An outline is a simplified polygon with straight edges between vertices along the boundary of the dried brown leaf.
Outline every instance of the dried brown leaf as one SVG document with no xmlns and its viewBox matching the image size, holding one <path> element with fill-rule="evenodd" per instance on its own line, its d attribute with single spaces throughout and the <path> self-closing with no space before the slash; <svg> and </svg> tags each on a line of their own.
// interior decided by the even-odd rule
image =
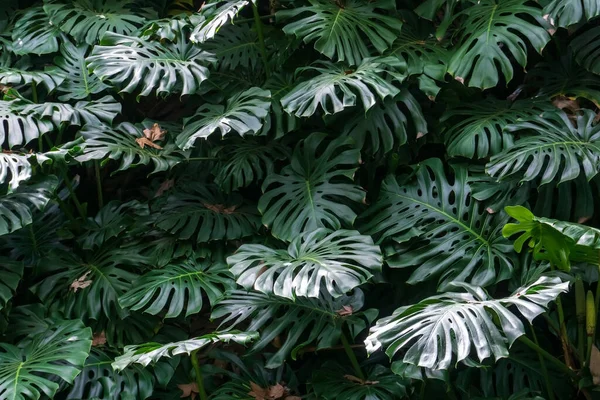
<svg viewBox="0 0 600 400">
<path fill-rule="evenodd" d="M 232 214 L 236 211 L 236 206 L 232 206 L 227 208 L 225 208 L 225 206 L 221 204 L 211 204 L 203 203 L 203 206 L 212 211 L 217 213 L 224 214 Z"/>
<path fill-rule="evenodd" d="M 173 187 L 175 183 L 175 179 L 168 179 L 161 183 L 161 184 L 157 190 L 155 196 L 156 197 L 162 196 L 164 193 Z"/>
<path fill-rule="evenodd" d="M 182 392 L 181 398 L 186 398 L 190 397 L 193 400 L 194 400 L 199 392 L 199 390 L 196 382 L 192 382 L 194 383 L 182 384 L 177 385 L 178 387 Z"/>
<path fill-rule="evenodd" d="M 140 137 L 142 138 L 136 138 L 135 140 L 142 149 L 146 147 L 144 146 L 148 146 L 159 150 L 163 148 L 162 147 L 152 142 L 152 141 L 145 137 Z"/>
<path fill-rule="evenodd" d="M 286 388 L 280 384 L 279 383 L 275 385 L 270 387 L 269 386 L 268 393 L 269 399 L 273 400 L 282 398 L 285 394 L 286 392 Z"/>
<path fill-rule="evenodd" d="M 353 314 L 353 307 L 349 305 L 344 305 L 342 308 L 342 309 L 336 311 L 336 313 L 340 316 L 348 316 Z"/>
<path fill-rule="evenodd" d="M 71 283 L 70 287 L 76 294 L 77 290 L 86 288 L 91 285 L 93 281 L 91 280 L 86 280 L 87 276 L 89 275 L 91 271 L 87 271 L 85 274 L 75 280 Z"/>
<path fill-rule="evenodd" d="M 590 360 L 590 364 L 589 368 L 592 376 L 594 385 L 600 385 L 600 352 L 596 346 L 592 345 Z"/>
<path fill-rule="evenodd" d="M 251 390 L 248 394 L 249 396 L 254 397 L 255 400 L 267 400 L 266 396 L 267 394 L 267 389 L 265 389 L 253 382 L 250 382 Z"/>
<path fill-rule="evenodd" d="M 347 374 L 348 375 L 344 375 L 344 378 L 352 382 L 359 383 L 357 384 L 364 385 L 374 385 L 379 383 L 379 381 L 376 381 L 364 380 L 355 376 Z"/>
<path fill-rule="evenodd" d="M 146 138 L 152 142 L 158 141 L 162 140 L 167 132 L 167 131 L 160 128 L 159 124 L 155 123 L 150 129 L 146 129 L 142 132 Z"/>
<path fill-rule="evenodd" d="M 101 331 L 101 332 L 93 334 L 92 342 L 92 346 L 101 346 L 105 344 L 106 344 L 107 340 L 106 338 L 105 331 Z"/>
</svg>

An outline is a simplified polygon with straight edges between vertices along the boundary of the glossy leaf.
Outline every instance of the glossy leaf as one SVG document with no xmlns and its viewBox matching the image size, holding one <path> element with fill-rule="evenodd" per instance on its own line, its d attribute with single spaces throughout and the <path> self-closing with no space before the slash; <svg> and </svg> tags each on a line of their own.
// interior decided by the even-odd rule
<svg viewBox="0 0 600 400">
<path fill-rule="evenodd" d="M 8 182 L 9 191 L 14 191 L 22 182 L 26 181 L 31 177 L 32 171 L 31 165 L 25 155 L 6 153 L 0 153 L 0 184 Z"/>
<path fill-rule="evenodd" d="M 547 14 L 553 24 L 562 27 L 567 27 L 594 17 L 600 15 L 600 4 L 594 0 L 576 0 L 572 1 L 566 0 L 553 0 L 544 7 L 544 14 Z"/>
<path fill-rule="evenodd" d="M 0 257 L 0 275 L 3 279 L 0 283 L 0 311 L 4 308 L 11 299 L 15 293 L 23 275 L 24 270 L 24 266 L 23 262 L 18 262 L 4 257 Z"/>
<path fill-rule="evenodd" d="M 229 1 L 219 6 L 219 3 L 208 4 L 202 8 L 201 13 L 203 18 L 195 27 L 190 36 L 190 40 L 194 43 L 203 43 L 210 39 L 214 38 L 221 27 L 233 20 L 240 11 L 251 2 L 244 0 L 232 0 L 234 1 Z"/>
<path fill-rule="evenodd" d="M 57 52 L 59 48 L 59 40 L 63 35 L 57 27 L 51 24 L 48 16 L 41 6 L 26 8 L 19 16 L 12 31 L 12 50 L 16 55 L 35 54 L 39 55 L 53 53 Z"/>
</svg>

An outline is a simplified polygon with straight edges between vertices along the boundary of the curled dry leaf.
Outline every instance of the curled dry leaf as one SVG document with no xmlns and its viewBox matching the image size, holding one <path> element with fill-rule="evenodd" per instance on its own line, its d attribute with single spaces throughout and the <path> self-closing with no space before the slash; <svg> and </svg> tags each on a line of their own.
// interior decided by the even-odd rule
<svg viewBox="0 0 600 400">
<path fill-rule="evenodd" d="M 135 140 L 141 148 L 145 148 L 145 146 L 148 146 L 159 150 L 163 148 L 162 147 L 152 142 L 152 141 L 145 137 L 140 137 L 142 138 L 136 138 Z"/>
<path fill-rule="evenodd" d="M 190 398 L 194 400 L 199 392 L 198 388 L 197 383 L 193 382 L 194 383 L 181 384 L 177 384 L 178 387 L 182 392 L 181 398 Z"/>
<path fill-rule="evenodd" d="M 92 340 L 92 346 L 96 347 L 99 346 L 106 344 L 107 340 L 106 338 L 105 331 L 102 331 L 98 333 L 94 333 Z"/>
<path fill-rule="evenodd" d="M 267 388 L 263 388 L 255 383 L 250 381 L 251 391 L 247 394 L 252 397 L 256 400 L 300 400 L 300 397 L 296 396 L 289 395 L 289 389 L 281 383 L 277 383 L 276 385 L 270 386 Z"/>
<path fill-rule="evenodd" d="M 232 214 L 236 211 L 236 206 L 232 206 L 227 208 L 225 208 L 225 206 L 221 204 L 215 204 L 215 205 L 203 203 L 203 206 L 212 211 L 217 213 L 224 214 Z"/>
<path fill-rule="evenodd" d="M 158 141 L 163 140 L 165 135 L 167 131 L 160 128 L 160 127 L 156 122 L 152 127 L 143 131 L 144 136 L 140 138 L 135 139 L 138 144 L 141 148 L 145 148 L 147 146 L 157 149 L 161 149 L 163 148 L 154 142 Z"/>
<path fill-rule="evenodd" d="M 357 384 L 364 385 L 374 385 L 379 383 L 379 381 L 376 381 L 364 380 L 352 375 L 347 375 L 349 374 L 345 375 L 344 374 L 344 378 L 352 382 L 359 383 Z"/>
<path fill-rule="evenodd" d="M 344 305 L 342 308 L 342 309 L 336 311 L 336 313 L 340 316 L 348 316 L 353 314 L 353 307 L 349 305 Z"/>
<path fill-rule="evenodd" d="M 71 289 L 76 293 L 79 289 L 83 289 L 91 285 L 92 281 L 93 280 L 86 280 L 87 276 L 90 274 L 90 270 L 83 275 L 75 280 L 71 283 L 70 288 Z"/>
</svg>

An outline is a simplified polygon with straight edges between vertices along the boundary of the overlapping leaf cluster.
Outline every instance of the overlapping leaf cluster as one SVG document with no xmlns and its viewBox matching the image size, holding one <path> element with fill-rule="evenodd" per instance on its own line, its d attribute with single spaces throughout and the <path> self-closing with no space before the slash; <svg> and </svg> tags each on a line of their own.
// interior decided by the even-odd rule
<svg viewBox="0 0 600 400">
<path fill-rule="evenodd" d="M 600 67 L 599 8 L 595 1 L 457 0 L 392 1 L 334 0 L 263 1 L 125 0 L 45 0 L 22 2 L 7 0 L 0 3 L 0 394 L 0 399 L 135 399 L 195 397 L 202 399 L 275 399 L 526 398 L 572 398 L 587 395 L 596 376 L 558 373 L 533 352 L 542 344 L 555 356 L 563 326 L 556 328 L 553 300 L 568 291 L 574 269 L 589 285 L 598 280 L 595 229 L 558 220 L 598 224 Z M 590 371 L 583 359 L 565 367 Z M 520 252 L 527 242 L 534 256 Z M 513 215 L 522 225 L 506 225 Z M 514 247 L 508 237 L 521 233 Z"/>
</svg>

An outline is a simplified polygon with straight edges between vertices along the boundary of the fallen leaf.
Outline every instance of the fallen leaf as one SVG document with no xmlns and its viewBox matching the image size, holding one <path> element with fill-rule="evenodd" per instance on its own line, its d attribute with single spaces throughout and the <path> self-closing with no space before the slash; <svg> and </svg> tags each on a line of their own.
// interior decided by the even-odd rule
<svg viewBox="0 0 600 400">
<path fill-rule="evenodd" d="M 203 203 L 203 206 L 212 211 L 217 213 L 224 214 L 232 214 L 236 211 L 236 206 L 232 206 L 227 208 L 225 208 L 225 206 L 221 204 L 216 204 L 212 205 L 212 204 Z"/>
<path fill-rule="evenodd" d="M 162 140 L 167 132 L 167 131 L 160 128 L 159 124 L 155 123 L 154 123 L 151 129 L 144 129 L 143 133 L 146 138 L 152 142 L 158 141 Z"/>
<path fill-rule="evenodd" d="M 177 385 L 178 387 L 182 392 L 181 398 L 186 398 L 190 397 L 193 400 L 194 400 L 199 392 L 198 388 L 197 383 L 193 382 L 194 383 L 182 384 Z"/>
<path fill-rule="evenodd" d="M 92 281 L 93 280 L 86 280 L 87 276 L 89 275 L 91 271 L 87 271 L 84 275 L 78 278 L 71 283 L 70 288 L 71 289 L 76 293 L 78 289 L 83 289 L 91 285 Z"/>
<path fill-rule="evenodd" d="M 353 314 L 353 307 L 349 305 L 345 305 L 339 310 L 335 312 L 340 316 L 348 316 Z"/>
<path fill-rule="evenodd" d="M 361 385 L 374 385 L 379 383 L 379 381 L 376 381 L 364 380 L 352 375 L 347 375 L 349 374 L 345 375 L 344 374 L 344 378 L 352 382 L 358 383 Z"/>
<path fill-rule="evenodd" d="M 552 100 L 552 104 L 556 107 L 562 110 L 566 110 L 572 113 L 576 113 L 581 108 L 577 100 L 569 98 L 565 96 L 557 96 Z"/>
<path fill-rule="evenodd" d="M 144 146 L 148 146 L 157 149 L 162 149 L 162 147 L 152 142 L 152 141 L 145 137 L 141 137 L 143 138 L 136 138 L 135 140 L 142 149 L 146 147 Z"/>
<path fill-rule="evenodd" d="M 253 382 L 250 382 L 251 390 L 248 394 L 249 396 L 254 397 L 255 400 L 267 400 L 266 396 L 267 394 L 267 389 L 265 389 Z"/>
<path fill-rule="evenodd" d="M 600 385 L 600 352 L 596 346 L 592 345 L 589 370 L 592 376 L 594 385 Z"/>
<path fill-rule="evenodd" d="M 292 396 L 288 395 L 290 390 L 285 386 L 285 382 L 277 383 L 276 385 L 270 386 L 267 388 L 263 388 L 254 382 L 250 382 L 251 390 L 248 395 L 252 397 L 256 400 L 300 400 L 300 397 L 296 396 Z"/>
<path fill-rule="evenodd" d="M 283 397 L 286 392 L 286 388 L 280 384 L 279 383 L 275 385 L 270 387 L 269 386 L 268 393 L 269 399 L 279 399 Z"/>
<path fill-rule="evenodd" d="M 101 331 L 101 332 L 93 334 L 92 342 L 92 346 L 96 346 L 95 347 L 104 345 L 107 341 L 105 333 L 105 331 Z"/>
</svg>

